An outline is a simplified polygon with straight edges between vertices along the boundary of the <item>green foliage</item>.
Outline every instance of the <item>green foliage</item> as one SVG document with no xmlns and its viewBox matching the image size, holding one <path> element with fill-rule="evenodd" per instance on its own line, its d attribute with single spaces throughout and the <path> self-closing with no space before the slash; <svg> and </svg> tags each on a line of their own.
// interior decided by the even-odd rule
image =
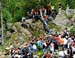
<svg viewBox="0 0 75 58">
<path fill-rule="evenodd" d="M 33 36 L 39 37 L 40 33 L 39 31 L 35 31 L 34 33 L 35 35 Z"/>
<path fill-rule="evenodd" d="M 39 57 L 37 58 L 42 58 L 43 52 L 42 50 L 38 51 L 36 53 Z"/>
<path fill-rule="evenodd" d="M 28 0 L 30 1 L 26 0 L 2 0 L 2 4 L 4 11 L 4 19 L 8 20 L 8 22 L 12 21 L 10 22 L 12 22 L 20 20 L 21 20 L 21 17 L 25 16 L 27 12 L 28 10 L 29 12 L 32 8 L 36 8 L 35 9 L 40 7 L 39 0 Z M 11 21 L 11 18 L 10 20 L 10 21 L 9 21 L 8 17 L 9 19 L 11 16 L 13 20 Z M 8 14 L 7 16 L 6 18 L 6 14 Z"/>
<path fill-rule="evenodd" d="M 12 22 L 16 21 L 21 20 L 22 15 L 23 16 L 26 16 L 27 11 L 30 11 L 33 7 L 35 9 L 39 9 L 41 5 L 48 6 L 50 4 L 52 7 L 53 5 L 58 12 L 59 4 L 59 0 L 28 0 L 30 1 L 26 0 L 2 0 L 3 12 L 4 12 L 3 16 L 4 14 L 4 20 L 5 18 L 8 22 Z M 60 0 L 60 2 L 62 6 L 63 10 L 64 8 L 65 10 L 68 3 L 70 8 L 75 8 L 75 0 Z M 12 18 L 12 19 L 11 20 L 11 18 Z"/>
<path fill-rule="evenodd" d="M 30 1 L 26 0 L 25 0 L 25 4 L 24 9 L 25 14 L 28 12 L 26 11 L 31 11 L 31 9 L 38 9 L 40 7 L 40 3 L 39 0 L 28 0 Z"/>
<path fill-rule="evenodd" d="M 66 0 L 61 0 L 61 4 L 63 9 L 66 9 L 67 5 L 67 4 Z"/>
<path fill-rule="evenodd" d="M 67 0 L 69 7 L 73 9 L 75 8 L 75 0 Z"/>
<path fill-rule="evenodd" d="M 70 34 L 75 36 L 75 27 L 74 27 L 70 30 Z"/>
<path fill-rule="evenodd" d="M 40 5 L 48 6 L 48 5 L 50 2 L 50 0 L 40 0 Z"/>
<path fill-rule="evenodd" d="M 5 21 L 10 22 L 12 21 L 12 16 L 10 12 L 5 8 L 3 8 L 3 19 L 4 17 Z"/>
<path fill-rule="evenodd" d="M 51 0 L 51 2 L 50 2 L 52 6 L 54 6 L 57 11 L 58 11 L 59 5 L 59 4 L 58 0 Z"/>
</svg>

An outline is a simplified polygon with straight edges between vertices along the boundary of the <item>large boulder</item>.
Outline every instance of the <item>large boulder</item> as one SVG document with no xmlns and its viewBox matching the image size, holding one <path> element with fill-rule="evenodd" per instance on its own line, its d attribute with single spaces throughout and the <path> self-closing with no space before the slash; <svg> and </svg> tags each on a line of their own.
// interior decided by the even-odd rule
<svg viewBox="0 0 75 58">
<path fill-rule="evenodd" d="M 63 29 L 68 22 L 69 24 L 69 20 L 66 18 L 65 14 L 62 13 L 62 14 L 59 15 L 59 13 L 56 17 L 55 20 L 52 21 L 57 25 L 61 26 Z"/>
</svg>

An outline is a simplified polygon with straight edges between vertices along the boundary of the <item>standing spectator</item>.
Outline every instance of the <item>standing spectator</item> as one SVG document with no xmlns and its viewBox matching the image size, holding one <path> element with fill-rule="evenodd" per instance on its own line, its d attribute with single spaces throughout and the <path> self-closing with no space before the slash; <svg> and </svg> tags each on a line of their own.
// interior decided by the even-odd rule
<svg viewBox="0 0 75 58">
<path fill-rule="evenodd" d="M 33 44 L 34 43 L 30 42 L 29 47 L 29 51 L 32 52 L 33 52 Z"/>
<path fill-rule="evenodd" d="M 54 43 L 51 42 L 50 47 L 50 49 L 53 55 L 54 52 Z"/>
<path fill-rule="evenodd" d="M 32 49 L 33 47 L 33 49 L 34 54 L 37 50 L 37 47 L 35 43 L 34 42 Z"/>
<path fill-rule="evenodd" d="M 30 12 L 27 12 L 27 19 L 32 19 L 32 16 Z"/>
<path fill-rule="evenodd" d="M 59 58 L 64 58 L 65 56 L 64 50 L 61 48 L 59 48 L 59 50 L 58 54 Z"/>
<path fill-rule="evenodd" d="M 27 55 L 29 52 L 28 44 L 26 43 L 25 43 L 21 50 L 21 55 L 22 53 L 23 58 L 27 58 Z"/>
<path fill-rule="evenodd" d="M 51 34 L 51 30 L 50 32 L 47 22 L 48 21 L 44 21 L 44 25 L 43 23 L 44 29 L 46 32 Z"/>
<path fill-rule="evenodd" d="M 69 58 L 70 54 L 69 49 L 67 48 L 65 49 L 64 50 L 65 58 Z"/>
<path fill-rule="evenodd" d="M 64 38 L 63 41 L 64 39 L 64 48 L 67 48 L 68 44 L 68 38 Z"/>
<path fill-rule="evenodd" d="M 45 54 L 43 58 L 51 58 L 51 54 L 48 50 L 46 54 Z"/>
<path fill-rule="evenodd" d="M 75 54 L 74 53 L 73 58 L 75 58 Z"/>
<path fill-rule="evenodd" d="M 14 58 L 14 54 L 15 50 L 13 49 L 12 48 L 10 52 L 11 58 Z"/>
<path fill-rule="evenodd" d="M 75 40 L 73 41 L 72 50 L 73 56 L 75 56 Z"/>
<path fill-rule="evenodd" d="M 45 54 L 47 49 L 47 45 L 45 41 L 43 41 L 43 53 Z"/>
<path fill-rule="evenodd" d="M 37 44 L 38 51 L 39 50 L 42 48 L 43 48 L 43 44 L 42 40 L 38 40 L 36 44 Z"/>
<path fill-rule="evenodd" d="M 47 25 L 48 23 L 48 15 L 44 15 L 46 16 L 43 16 L 44 20 L 46 23 Z"/>
<path fill-rule="evenodd" d="M 54 8 L 51 12 L 51 16 L 55 19 L 55 18 L 57 14 L 55 9 Z"/>
</svg>

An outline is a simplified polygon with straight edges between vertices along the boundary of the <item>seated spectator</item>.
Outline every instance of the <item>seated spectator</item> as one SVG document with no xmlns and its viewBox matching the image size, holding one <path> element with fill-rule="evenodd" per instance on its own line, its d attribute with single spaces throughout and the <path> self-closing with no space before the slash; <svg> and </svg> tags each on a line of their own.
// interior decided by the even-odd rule
<svg viewBox="0 0 75 58">
<path fill-rule="evenodd" d="M 27 12 L 27 19 L 32 19 L 33 17 L 31 13 L 29 12 Z"/>
<path fill-rule="evenodd" d="M 37 22 L 40 18 L 40 16 L 38 12 L 36 10 L 34 17 L 34 18 Z"/>
</svg>

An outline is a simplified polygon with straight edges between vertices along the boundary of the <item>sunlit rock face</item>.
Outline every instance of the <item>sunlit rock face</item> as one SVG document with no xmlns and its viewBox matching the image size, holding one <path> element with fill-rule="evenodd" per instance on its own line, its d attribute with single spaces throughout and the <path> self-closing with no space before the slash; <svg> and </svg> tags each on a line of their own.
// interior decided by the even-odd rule
<svg viewBox="0 0 75 58">
<path fill-rule="evenodd" d="M 62 13 L 57 15 L 54 21 L 53 19 L 53 22 L 57 25 L 64 27 L 65 27 L 66 24 L 70 22 L 69 21 L 66 17 L 63 11 Z"/>
</svg>

